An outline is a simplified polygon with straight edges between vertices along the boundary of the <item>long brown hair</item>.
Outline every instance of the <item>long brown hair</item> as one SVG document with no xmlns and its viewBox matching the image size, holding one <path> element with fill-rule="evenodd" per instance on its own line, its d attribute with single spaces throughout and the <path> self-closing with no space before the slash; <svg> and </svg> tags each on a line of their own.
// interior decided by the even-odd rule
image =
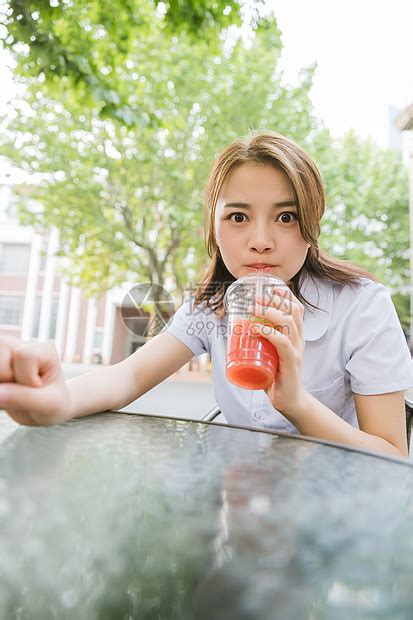
<svg viewBox="0 0 413 620">
<path fill-rule="evenodd" d="M 235 141 L 224 149 L 218 157 L 210 173 L 205 190 L 205 208 L 204 212 L 205 238 L 208 254 L 212 261 L 204 274 L 196 291 L 194 305 L 204 303 L 221 317 L 224 313 L 223 300 L 226 289 L 235 279 L 225 266 L 216 242 L 214 226 L 214 219 L 217 202 L 226 176 L 233 168 L 248 162 L 268 164 L 285 174 L 289 180 L 297 203 L 299 224 L 302 236 L 306 242 L 310 244 L 305 261 L 301 269 L 290 281 L 290 287 L 293 293 L 302 303 L 314 307 L 300 294 L 300 282 L 305 274 L 345 285 L 355 285 L 361 276 L 377 282 L 377 277 L 349 261 L 333 258 L 319 248 L 320 221 L 325 211 L 325 190 L 321 175 L 316 165 L 301 147 L 289 139 L 273 131 L 249 134 L 245 139 Z"/>
</svg>

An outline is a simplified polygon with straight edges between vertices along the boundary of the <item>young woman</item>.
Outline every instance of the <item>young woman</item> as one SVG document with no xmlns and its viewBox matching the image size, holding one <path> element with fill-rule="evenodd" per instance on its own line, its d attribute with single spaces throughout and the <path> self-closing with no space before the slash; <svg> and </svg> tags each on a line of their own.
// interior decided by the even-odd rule
<svg viewBox="0 0 413 620">
<path fill-rule="evenodd" d="M 121 409 L 171 375 L 194 356 L 209 352 L 212 360 L 214 396 L 227 421 L 231 423 L 297 433 L 403 457 L 408 457 L 404 407 L 404 390 L 413 386 L 413 371 L 410 355 L 396 311 L 387 289 L 366 271 L 345 261 L 333 259 L 318 248 L 320 222 L 325 209 L 325 194 L 320 172 L 304 150 L 290 140 L 274 132 L 253 134 L 228 146 L 219 156 L 211 172 L 206 189 L 207 246 L 211 264 L 193 299 L 185 300 L 164 331 L 122 362 L 64 382 L 57 354 L 51 345 L 2 339 L 0 353 L 0 405 L 19 423 L 29 425 L 49 425 L 100 411 Z M 276 346 L 280 359 L 279 372 L 273 384 L 266 390 L 249 391 L 232 385 L 225 376 L 227 318 L 223 306 L 223 297 L 228 286 L 241 276 L 261 269 L 280 277 L 288 286 L 287 291 L 280 289 L 255 309 L 255 315 L 268 318 L 279 329 L 257 326 L 256 331 Z"/>
</svg>

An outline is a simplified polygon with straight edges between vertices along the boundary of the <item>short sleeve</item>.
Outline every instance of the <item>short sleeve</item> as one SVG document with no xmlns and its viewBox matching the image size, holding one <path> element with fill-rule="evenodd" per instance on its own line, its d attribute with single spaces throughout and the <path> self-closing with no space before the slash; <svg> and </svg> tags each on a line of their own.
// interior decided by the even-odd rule
<svg viewBox="0 0 413 620">
<path fill-rule="evenodd" d="M 175 313 L 171 318 L 166 326 L 162 331 L 168 332 L 176 337 L 186 345 L 192 352 L 196 356 L 210 352 L 209 343 L 205 326 L 205 313 L 198 307 L 193 307 L 193 300 L 187 300 Z"/>
<path fill-rule="evenodd" d="M 344 334 L 344 348 L 347 372 L 349 373 L 352 391 L 359 394 L 379 394 L 394 391 L 404 390 L 413 387 L 413 367 L 411 357 L 396 310 L 388 290 L 381 284 L 373 282 L 364 288 L 357 299 L 351 307 L 347 325 Z"/>
</svg>

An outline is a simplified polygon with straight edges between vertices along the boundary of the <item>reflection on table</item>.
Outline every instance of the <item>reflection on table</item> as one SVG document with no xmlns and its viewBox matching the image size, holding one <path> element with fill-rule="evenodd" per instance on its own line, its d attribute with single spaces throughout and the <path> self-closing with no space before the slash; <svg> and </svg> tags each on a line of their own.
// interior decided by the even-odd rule
<svg viewBox="0 0 413 620">
<path fill-rule="evenodd" d="M 323 620 L 357 618 L 411 619 L 413 607 L 413 468 L 410 464 L 293 437 L 167 418 L 105 413 L 47 428 L 19 428 L 0 443 L 0 574 L 0 606 L 3 617 L 49 620 L 118 618 L 239 619 Z"/>
</svg>

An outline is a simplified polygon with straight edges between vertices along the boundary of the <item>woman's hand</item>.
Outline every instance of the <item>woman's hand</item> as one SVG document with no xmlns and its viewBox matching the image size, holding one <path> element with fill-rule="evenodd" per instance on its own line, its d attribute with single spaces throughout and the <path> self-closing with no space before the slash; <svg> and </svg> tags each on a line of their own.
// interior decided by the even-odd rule
<svg viewBox="0 0 413 620">
<path fill-rule="evenodd" d="M 5 409 L 9 416 L 21 425 L 38 426 L 56 424 L 70 418 L 70 401 L 68 389 L 64 380 L 58 354 L 54 346 L 48 343 L 22 342 L 15 338 L 7 337 L 0 337 L 0 409 Z"/>
<path fill-rule="evenodd" d="M 276 348 L 279 358 L 279 367 L 275 380 L 271 386 L 265 390 L 274 408 L 284 415 L 293 422 L 295 412 L 302 410 L 307 393 L 301 380 L 301 366 L 305 343 L 303 335 L 303 323 L 304 307 L 289 289 L 275 288 L 271 299 L 265 298 L 257 298 L 255 308 L 251 310 L 255 316 L 266 319 L 276 327 L 265 324 L 253 322 L 251 329 L 253 334 L 263 336 Z"/>
</svg>

